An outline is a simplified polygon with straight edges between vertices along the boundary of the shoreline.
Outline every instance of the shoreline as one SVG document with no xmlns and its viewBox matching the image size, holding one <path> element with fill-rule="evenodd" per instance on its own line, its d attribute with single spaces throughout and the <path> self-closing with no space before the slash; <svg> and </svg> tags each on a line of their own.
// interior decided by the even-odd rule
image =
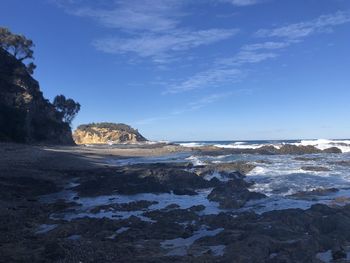
<svg viewBox="0 0 350 263">
<path fill-rule="evenodd" d="M 181 162 L 171 161 L 143 163 L 120 166 L 107 161 L 108 159 L 155 158 L 181 153 L 195 154 L 204 158 L 213 158 L 223 150 L 217 151 L 213 157 L 208 156 L 206 151 L 174 145 L 150 145 L 141 147 L 67 146 L 35 146 L 16 144 L 0 143 L 0 222 L 2 234 L 0 238 L 0 253 L 4 261 L 85 262 L 93 261 L 114 262 L 230 262 L 234 257 L 240 262 L 267 262 L 272 258 L 287 259 L 291 262 L 301 260 L 311 262 L 317 260 L 327 253 L 350 254 L 350 239 L 343 233 L 350 233 L 350 200 L 340 196 L 333 205 L 311 204 L 311 208 L 274 210 L 259 214 L 252 210 L 238 211 L 250 202 L 269 200 L 262 194 L 249 190 L 253 184 L 244 176 L 253 170 L 257 164 L 270 165 L 269 154 L 256 162 L 248 161 L 232 161 L 228 163 L 207 163 L 196 166 L 191 159 Z M 343 194 L 335 189 L 325 189 L 299 193 L 292 197 L 296 200 L 316 198 L 325 194 Z M 288 159 L 298 158 L 298 162 L 303 163 L 318 159 L 297 155 L 285 155 Z M 322 172 L 321 167 L 304 166 L 306 170 L 318 169 Z M 273 231 L 264 229 L 268 224 Z M 329 237 L 337 237 L 333 242 Z M 260 156 L 252 153 L 251 157 Z M 251 242 L 257 245 L 251 247 Z"/>
</svg>

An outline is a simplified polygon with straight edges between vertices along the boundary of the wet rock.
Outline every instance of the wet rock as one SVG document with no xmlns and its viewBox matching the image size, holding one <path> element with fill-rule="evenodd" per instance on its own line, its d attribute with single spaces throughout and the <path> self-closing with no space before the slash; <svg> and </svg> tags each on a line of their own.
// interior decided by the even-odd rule
<svg viewBox="0 0 350 263">
<path fill-rule="evenodd" d="M 232 180 L 226 183 L 214 188 L 208 196 L 209 201 L 214 201 L 219 203 L 221 208 L 225 209 L 240 208 L 244 206 L 248 201 L 253 200 L 264 198 L 267 197 L 263 194 L 254 192 L 250 192 L 246 187 L 248 186 L 244 182 L 240 182 Z"/>
<path fill-rule="evenodd" d="M 197 192 L 193 191 L 195 190 L 189 189 L 174 189 L 173 192 L 176 195 L 197 195 Z"/>
<path fill-rule="evenodd" d="M 345 259 L 347 258 L 347 254 L 343 249 L 340 249 L 336 250 L 332 250 L 332 256 L 333 260 Z"/>
<path fill-rule="evenodd" d="M 20 194 L 24 196 L 30 197 L 26 199 L 30 199 L 34 200 L 36 196 L 42 195 L 54 192 L 59 191 L 59 187 L 56 186 L 54 182 L 48 180 L 23 176 L 10 177 L 4 176 L 5 177 L 0 176 L 0 197 L 3 201 L 4 199 L 9 200 L 13 199 L 12 194 Z"/>
<path fill-rule="evenodd" d="M 257 166 L 253 164 L 245 161 L 235 161 L 237 162 L 223 163 L 212 163 L 201 167 L 197 167 L 195 171 L 199 176 L 209 181 L 211 186 L 214 187 L 219 185 L 221 181 L 227 181 L 231 179 L 240 179 L 244 178 L 246 173 L 248 173 Z"/>
<path fill-rule="evenodd" d="M 342 153 L 342 150 L 336 147 L 332 147 L 328 148 L 322 151 L 325 153 L 333 153 L 337 154 Z"/>
<path fill-rule="evenodd" d="M 44 246 L 44 257 L 50 261 L 52 262 L 55 261 L 66 258 L 65 257 L 65 251 L 63 247 L 59 244 L 56 242 L 50 242 Z"/>
<path fill-rule="evenodd" d="M 254 164 L 244 161 L 236 161 L 237 162 L 211 164 L 205 168 L 208 169 L 212 171 L 224 172 L 227 173 L 238 172 L 241 174 L 246 174 L 248 173 L 256 167 Z M 236 174 L 236 176 L 243 177 L 242 175 Z"/>
<path fill-rule="evenodd" d="M 302 145 L 285 144 L 278 148 L 271 145 L 265 145 L 261 147 L 254 149 L 226 149 L 211 147 L 210 148 L 206 147 L 201 148 L 197 150 L 197 154 L 203 155 L 216 156 L 220 155 L 237 154 L 256 154 L 267 155 L 288 154 L 292 154 L 299 155 L 306 154 L 329 153 L 341 153 L 340 149 L 336 148 L 337 147 L 332 147 L 323 151 L 311 145 L 306 146 Z"/>
<path fill-rule="evenodd" d="M 187 209 L 163 209 L 159 210 L 151 211 L 144 213 L 144 216 L 148 217 L 158 222 L 175 222 L 179 223 L 184 222 L 189 222 L 198 220 L 199 217 L 197 213 L 198 212 L 202 210 L 202 206 L 197 206 Z"/>
<path fill-rule="evenodd" d="M 181 207 L 179 205 L 174 203 L 175 204 L 171 204 L 165 207 L 164 209 L 169 209 L 167 210 L 172 209 L 176 209 Z"/>
<path fill-rule="evenodd" d="M 174 190 L 180 192 L 180 189 L 187 189 L 189 194 L 189 192 L 199 188 L 206 188 L 211 187 L 211 183 L 194 173 L 189 171 L 162 165 L 157 166 L 144 164 L 145 165 L 129 166 L 115 171 L 113 176 L 105 176 L 99 173 L 81 181 L 80 185 L 74 188 L 81 196 L 93 196 L 113 194 L 117 193 L 122 194 L 153 193 L 168 193 Z"/>
<path fill-rule="evenodd" d="M 251 153 L 256 153 L 264 155 L 272 155 L 277 154 L 279 153 L 277 148 L 271 145 L 270 146 L 266 145 L 267 146 L 263 146 L 256 149 L 251 150 Z"/>
<path fill-rule="evenodd" d="M 51 212 L 58 212 L 66 210 L 70 208 L 77 207 L 77 206 L 81 206 L 80 204 L 73 202 L 67 202 L 64 200 L 57 200 L 57 201 L 51 204 L 48 204 L 49 209 L 50 207 Z"/>
<path fill-rule="evenodd" d="M 340 196 L 335 198 L 328 204 L 333 207 L 340 206 L 347 204 L 349 204 L 350 202 L 350 197 L 348 196 Z"/>
<path fill-rule="evenodd" d="M 268 160 L 256 160 L 255 163 L 269 164 L 273 164 L 273 162 Z"/>
<path fill-rule="evenodd" d="M 203 205 L 195 205 L 197 206 L 193 206 L 189 208 L 190 211 L 195 212 L 199 212 L 204 210 L 205 208 L 205 206 Z"/>
<path fill-rule="evenodd" d="M 327 162 L 330 164 L 337 165 L 346 166 L 350 166 L 350 161 L 344 160 L 340 161 Z"/>
<path fill-rule="evenodd" d="M 299 145 L 299 146 L 288 144 L 284 144 L 286 145 L 281 146 L 279 150 L 278 151 L 279 154 L 311 154 L 320 153 L 323 152 L 319 149 L 315 147 L 310 145 L 308 146 Z"/>
<path fill-rule="evenodd" d="M 298 199 L 315 200 L 317 200 L 318 195 L 319 196 L 323 196 L 335 193 L 339 191 L 337 188 L 320 188 L 310 191 L 304 191 L 298 192 L 288 196 L 290 197 Z"/>
<path fill-rule="evenodd" d="M 317 172 L 328 171 L 332 171 L 329 168 L 320 166 L 304 166 L 300 168 L 305 171 L 313 171 Z"/>
<path fill-rule="evenodd" d="M 116 210 L 117 211 L 136 211 L 145 209 L 154 204 L 155 204 L 159 203 L 155 201 L 139 200 L 141 201 L 137 201 L 126 203 L 116 203 L 107 205 L 97 206 L 90 210 L 91 213 L 98 213 L 103 210 L 106 211 Z"/>
</svg>

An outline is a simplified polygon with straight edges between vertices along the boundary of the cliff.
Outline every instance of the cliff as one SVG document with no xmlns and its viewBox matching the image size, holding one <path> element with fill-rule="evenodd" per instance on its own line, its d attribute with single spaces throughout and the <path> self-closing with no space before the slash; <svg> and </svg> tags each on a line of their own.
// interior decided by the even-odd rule
<svg viewBox="0 0 350 263">
<path fill-rule="evenodd" d="M 147 141 L 137 130 L 125 124 L 103 123 L 91 123 L 93 124 L 81 125 L 74 131 L 73 137 L 77 144 L 96 144 L 117 143 L 131 143 L 142 142 Z"/>
<path fill-rule="evenodd" d="M 0 141 L 9 141 L 25 143 L 71 144 L 75 144 L 72 138 L 71 130 L 68 124 L 63 122 L 55 108 L 48 100 L 44 98 L 37 81 L 31 77 L 24 64 L 19 61 L 13 56 L 6 51 L 0 48 Z"/>
</svg>

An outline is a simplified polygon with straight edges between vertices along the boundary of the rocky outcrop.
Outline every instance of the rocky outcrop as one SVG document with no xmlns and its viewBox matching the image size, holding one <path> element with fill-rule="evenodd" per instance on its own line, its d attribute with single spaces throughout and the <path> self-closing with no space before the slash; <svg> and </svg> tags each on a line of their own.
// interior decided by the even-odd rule
<svg viewBox="0 0 350 263">
<path fill-rule="evenodd" d="M 148 141 L 137 130 L 125 124 L 103 123 L 91 123 L 93 124 L 81 125 L 75 130 L 73 137 L 77 144 L 95 144 L 118 143 L 134 143 Z"/>
<path fill-rule="evenodd" d="M 245 161 L 234 161 L 236 162 L 222 163 L 211 163 L 202 167 L 198 167 L 196 170 L 197 174 L 202 175 L 204 174 L 217 172 L 222 173 L 227 173 L 238 172 L 244 175 L 248 173 L 254 169 L 257 166 L 253 164 Z"/>
<path fill-rule="evenodd" d="M 304 166 L 300 168 L 303 169 L 301 170 L 308 171 L 322 172 L 326 172 L 331 171 L 329 168 L 321 166 Z"/>
<path fill-rule="evenodd" d="M 271 145 L 266 145 L 258 148 L 252 149 L 239 149 L 221 148 L 213 146 L 208 146 L 195 148 L 192 150 L 196 150 L 198 154 L 205 155 L 213 156 L 235 154 L 251 154 L 272 155 L 301 155 L 306 154 L 329 153 L 343 153 L 339 148 L 335 147 L 328 148 L 323 150 L 317 148 L 317 147 L 310 145 L 306 146 L 302 145 L 298 145 L 285 144 L 278 148 Z"/>
<path fill-rule="evenodd" d="M 208 196 L 208 200 L 218 202 L 221 208 L 225 209 L 240 208 L 244 206 L 248 201 L 253 200 L 261 199 L 266 197 L 264 194 L 250 191 L 246 188 L 250 185 L 244 181 L 240 179 L 241 180 L 230 180 L 229 182 L 220 185 L 214 188 Z"/>
<path fill-rule="evenodd" d="M 39 142 L 53 144 L 74 144 L 72 137 L 71 130 L 68 124 L 63 122 L 52 104 L 44 98 L 37 81 L 31 77 L 23 63 L 19 61 L 13 56 L 0 47 L 0 141 L 11 141 L 25 143 L 35 143 Z"/>
</svg>

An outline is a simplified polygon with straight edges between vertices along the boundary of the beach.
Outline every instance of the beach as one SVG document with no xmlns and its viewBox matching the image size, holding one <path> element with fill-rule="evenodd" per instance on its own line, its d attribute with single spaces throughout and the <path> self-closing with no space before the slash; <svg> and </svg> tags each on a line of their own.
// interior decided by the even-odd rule
<svg viewBox="0 0 350 263">
<path fill-rule="evenodd" d="M 348 158 L 346 154 L 329 153 L 272 155 L 237 153 L 222 155 L 223 148 L 208 146 L 202 149 L 167 143 L 134 145 L 38 146 L 2 143 L 0 147 L 1 229 L 0 250 L 3 262 L 180 262 L 232 262 L 232 257 L 238 262 L 323 262 L 326 258 L 338 257 L 341 261 L 349 256 L 350 208 L 347 187 L 330 187 L 329 182 L 323 187 L 304 189 L 294 187 L 285 180 L 284 184 L 288 189 L 276 185 L 272 193 L 261 187 L 267 185 L 271 188 L 278 177 L 269 182 L 261 167 L 270 168 L 268 174 L 278 167 L 294 160 L 305 168 L 304 179 L 313 176 L 325 176 L 327 167 L 315 166 L 320 158 Z M 338 165 L 347 165 L 343 159 Z M 280 174 L 281 170 L 275 170 L 275 174 Z M 281 194 L 277 190 L 290 192 Z M 295 178 L 301 175 L 294 173 Z"/>
</svg>

